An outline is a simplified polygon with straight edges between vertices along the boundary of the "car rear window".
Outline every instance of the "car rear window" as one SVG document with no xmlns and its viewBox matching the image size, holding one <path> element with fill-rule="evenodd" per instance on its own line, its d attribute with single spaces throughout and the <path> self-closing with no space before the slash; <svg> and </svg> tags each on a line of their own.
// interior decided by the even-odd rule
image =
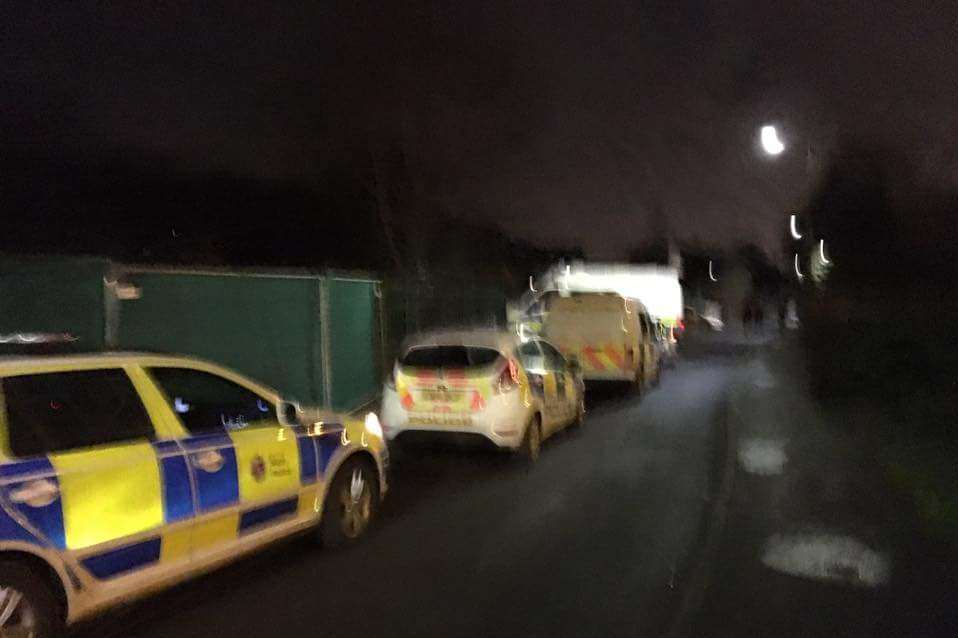
<svg viewBox="0 0 958 638">
<path fill-rule="evenodd" d="M 472 346 L 423 346 L 411 348 L 402 358 L 400 364 L 404 366 L 432 368 L 457 368 L 478 367 L 490 365 L 500 357 L 500 353 L 492 348 Z"/>
</svg>

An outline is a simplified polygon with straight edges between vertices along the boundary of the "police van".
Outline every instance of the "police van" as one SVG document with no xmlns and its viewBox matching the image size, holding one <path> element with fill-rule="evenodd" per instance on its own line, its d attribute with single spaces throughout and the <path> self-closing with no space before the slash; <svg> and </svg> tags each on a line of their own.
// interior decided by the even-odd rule
<svg viewBox="0 0 958 638">
<path fill-rule="evenodd" d="M 565 356 L 577 359 L 581 366 L 583 377 L 589 381 L 624 381 L 633 383 L 639 391 L 647 384 L 657 384 L 660 374 L 660 362 L 655 343 L 654 325 L 644 305 L 639 300 L 608 292 L 574 292 L 570 293 L 548 292 L 537 303 L 539 333 L 558 347 Z"/>
<path fill-rule="evenodd" d="M 291 534 L 312 529 L 329 545 L 349 544 L 367 531 L 386 488 L 387 453 L 378 419 L 371 413 L 363 420 L 327 419 L 301 423 L 302 411 L 268 388 L 220 366 L 190 358 L 132 353 L 0 357 L 0 634 L 46 638 L 79 619 L 208 570 Z"/>
</svg>

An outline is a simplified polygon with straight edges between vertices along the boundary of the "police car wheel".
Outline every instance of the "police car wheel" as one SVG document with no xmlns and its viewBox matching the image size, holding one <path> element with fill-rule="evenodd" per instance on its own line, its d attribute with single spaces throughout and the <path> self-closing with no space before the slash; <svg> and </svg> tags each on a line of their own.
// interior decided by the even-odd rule
<svg viewBox="0 0 958 638">
<path fill-rule="evenodd" d="M 528 462 L 533 463 L 538 460 L 541 447 L 541 421 L 539 415 L 535 414 L 527 425 L 522 448 L 523 455 Z"/>
<path fill-rule="evenodd" d="M 340 547 L 353 543 L 367 531 L 375 515 L 379 499 L 376 473 L 371 464 L 364 459 L 352 459 L 346 461 L 337 471 L 326 497 L 320 531 L 322 544 L 329 547 Z"/>
<path fill-rule="evenodd" d="M 0 638 L 52 638 L 61 634 L 63 627 L 63 615 L 56 595 L 49 583 L 39 576 L 24 563 L 9 560 L 0 562 Z"/>
<path fill-rule="evenodd" d="M 584 396 L 580 396 L 576 410 L 576 415 L 572 423 L 573 427 L 579 427 L 583 424 L 584 420 L 585 412 L 585 401 Z"/>
</svg>

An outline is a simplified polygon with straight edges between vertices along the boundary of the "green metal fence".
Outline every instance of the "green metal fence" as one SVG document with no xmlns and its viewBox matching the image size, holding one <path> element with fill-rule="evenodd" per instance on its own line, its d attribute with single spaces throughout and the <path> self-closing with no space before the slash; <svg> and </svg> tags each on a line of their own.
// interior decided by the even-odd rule
<svg viewBox="0 0 958 638">
<path fill-rule="evenodd" d="M 319 298 L 321 278 L 313 276 L 292 276 L 257 274 L 194 273 L 181 271 L 147 272 L 126 269 L 117 274 L 123 282 L 137 288 L 137 298 L 119 301 L 117 321 L 116 347 L 123 349 L 139 349 L 189 354 L 220 363 L 276 387 L 283 395 L 306 405 L 325 405 L 320 334 Z"/>
<path fill-rule="evenodd" d="M 104 318 L 104 279 L 110 266 L 108 260 L 89 258 L 0 258 L 0 334 L 23 333 L 68 333 L 77 339 L 76 348 L 86 350 L 96 350 L 103 347 L 105 327 Z"/>
<path fill-rule="evenodd" d="M 403 281 L 394 279 L 386 282 L 383 289 L 383 297 L 385 341 L 384 349 L 388 360 L 396 356 L 402 341 L 407 335 L 439 328 L 454 327 L 506 327 L 505 309 L 507 300 L 505 292 L 500 288 L 490 285 L 478 285 L 473 282 L 444 281 L 438 284 L 412 280 Z"/>
<path fill-rule="evenodd" d="M 337 410 L 353 408 L 373 400 L 379 391 L 381 360 L 380 325 L 377 300 L 380 282 L 368 280 L 329 277 L 327 281 L 328 298 L 329 358 L 331 406 Z"/>
<path fill-rule="evenodd" d="M 445 280 L 433 282 L 392 279 L 385 286 L 376 278 L 361 274 L 299 271 L 205 271 L 120 265 L 101 259 L 49 258 L 41 259 L 0 259 L 0 332 L 69 332 L 79 338 L 78 347 L 89 351 L 105 348 L 173 352 L 201 357 L 229 367 L 269 385 L 306 406 L 322 406 L 338 410 L 353 410 L 378 396 L 382 378 L 406 335 L 443 326 L 505 326 L 505 294 L 495 286 Z"/>
</svg>

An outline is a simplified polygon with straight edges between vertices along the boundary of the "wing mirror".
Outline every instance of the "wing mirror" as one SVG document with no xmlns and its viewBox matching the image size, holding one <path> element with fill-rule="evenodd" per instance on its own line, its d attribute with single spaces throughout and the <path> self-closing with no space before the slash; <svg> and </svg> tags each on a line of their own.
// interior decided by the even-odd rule
<svg viewBox="0 0 958 638">
<path fill-rule="evenodd" d="M 571 356 L 567 358 L 567 368 L 570 372 L 575 373 L 581 372 L 581 364 L 578 358 L 579 357 Z"/>
<path fill-rule="evenodd" d="M 289 427 L 299 425 L 299 415 L 301 410 L 296 403 L 289 401 L 284 401 L 280 400 L 277 405 L 277 417 L 280 424 Z"/>
</svg>

